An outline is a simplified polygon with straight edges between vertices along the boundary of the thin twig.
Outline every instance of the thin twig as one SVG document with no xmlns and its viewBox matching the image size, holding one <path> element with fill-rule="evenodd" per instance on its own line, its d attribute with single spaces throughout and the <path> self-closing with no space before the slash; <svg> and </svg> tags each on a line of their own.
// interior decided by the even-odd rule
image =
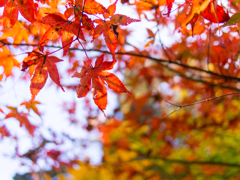
<svg viewBox="0 0 240 180">
<path fill-rule="evenodd" d="M 165 116 L 160 119 L 163 119 L 169 116 L 177 111 L 182 108 L 191 106 L 199 104 L 210 101 L 224 97 L 232 95 L 235 95 L 240 94 L 240 92 L 236 92 L 234 93 L 230 93 L 215 97 L 210 98 L 203 100 L 188 104 L 183 105 L 175 104 L 166 100 L 165 101 L 170 104 L 174 106 L 178 107 L 178 108 Z"/>
<path fill-rule="evenodd" d="M 217 84 L 202 80 L 203 79 L 196 79 L 192 76 L 188 76 L 172 68 L 171 68 L 167 65 L 162 64 L 162 66 L 163 66 L 172 72 L 173 72 L 186 79 L 196 82 L 205 84 L 211 86 L 216 86 L 226 89 L 228 89 L 236 91 L 240 91 L 240 89 L 239 89 L 235 87 L 225 85 L 221 84 Z"/>
</svg>

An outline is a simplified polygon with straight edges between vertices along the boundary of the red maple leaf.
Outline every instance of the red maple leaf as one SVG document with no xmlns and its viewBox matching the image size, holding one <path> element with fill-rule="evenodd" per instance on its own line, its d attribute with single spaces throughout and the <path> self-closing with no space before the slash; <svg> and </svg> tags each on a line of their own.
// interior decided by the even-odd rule
<svg viewBox="0 0 240 180">
<path fill-rule="evenodd" d="M 216 1 L 202 0 L 192 0 L 191 10 L 189 14 L 186 17 L 181 26 L 182 29 L 187 28 L 185 27 L 189 24 L 191 24 L 192 28 L 192 32 L 199 16 L 200 15 L 211 22 L 216 23 L 223 23 L 229 20 L 229 16 L 227 12 L 220 6 L 215 3 L 217 3 Z"/>
<path fill-rule="evenodd" d="M 166 0 L 168 12 L 167 13 L 168 18 L 171 12 L 172 6 L 172 5 L 175 0 Z"/>
<path fill-rule="evenodd" d="M 4 8 L 3 15 L 3 28 L 5 29 L 9 29 L 13 27 L 16 22 L 18 18 L 18 12 L 17 3 L 14 1 L 10 0 L 5 6 Z"/>
<path fill-rule="evenodd" d="M 0 139 L 4 138 L 2 137 L 7 137 L 11 136 L 10 132 L 8 130 L 5 125 L 1 125 L 3 126 L 0 126 Z"/>
<path fill-rule="evenodd" d="M 113 61 L 104 61 L 104 55 L 100 55 L 102 56 L 98 57 L 95 63 L 95 66 L 93 67 L 90 61 L 91 60 L 85 61 L 84 60 L 84 65 L 80 73 L 76 72 L 75 73 L 72 77 L 74 77 L 81 78 L 79 86 L 77 88 L 77 92 L 78 98 L 85 97 L 88 93 L 90 90 L 92 84 L 93 92 L 93 98 L 95 103 L 102 112 L 104 113 L 103 109 L 106 109 L 107 103 L 107 90 L 105 86 L 106 85 L 111 89 L 116 92 L 120 92 L 129 93 L 132 97 L 132 95 L 124 86 L 118 78 L 118 77 L 111 73 L 104 71 L 107 70 L 111 70 L 116 62 L 115 58 Z"/>
<path fill-rule="evenodd" d="M 230 18 L 228 13 L 226 12 L 225 12 L 224 8 L 218 5 L 217 6 L 215 10 L 214 7 L 209 4 L 208 6 L 201 14 L 203 17 L 211 22 L 216 23 L 223 23 L 229 20 L 229 18 Z M 214 14 L 214 13 L 216 13 L 216 18 Z"/>
<path fill-rule="evenodd" d="M 34 22 L 36 20 L 37 10 L 37 4 L 32 1 L 34 0 L 15 0 L 17 1 L 11 0 L 1 0 L 0 3 L 0 7 L 5 6 L 4 8 L 3 17 L 3 24 L 4 28 L 12 28 L 16 21 L 17 21 L 18 15 L 18 11 L 20 11 L 21 15 L 30 22 Z"/>
<path fill-rule="evenodd" d="M 17 108 L 8 106 L 6 107 L 11 110 L 5 117 L 5 119 L 11 118 L 15 118 L 19 121 L 20 125 L 21 128 L 24 125 L 27 130 L 28 130 L 29 134 L 33 136 L 33 134 L 36 128 L 36 126 L 32 125 L 29 121 L 27 117 L 28 114 L 22 112 L 18 112 Z"/>
<path fill-rule="evenodd" d="M 41 39 L 38 44 L 39 46 L 39 50 L 42 51 L 43 51 L 44 45 L 50 40 L 54 40 L 61 36 L 61 38 L 63 49 L 63 55 L 66 55 L 70 46 L 72 45 L 74 35 L 78 36 L 81 39 L 85 41 L 85 39 L 81 30 L 79 31 L 80 26 L 80 22 L 75 20 L 76 21 L 70 21 L 67 19 L 69 16 L 68 12 L 63 15 L 60 13 L 48 13 L 47 15 L 43 17 L 40 21 L 44 24 L 51 26 L 45 33 Z"/>
<path fill-rule="evenodd" d="M 28 58 L 27 57 L 25 61 L 23 61 L 22 68 L 21 70 L 23 71 L 29 67 L 29 66 L 36 65 L 35 70 L 31 79 L 30 92 L 31 90 L 32 97 L 31 102 L 33 102 L 36 96 L 39 92 L 44 86 L 48 77 L 48 73 L 50 77 L 64 92 L 64 90 L 61 84 L 60 83 L 59 75 L 57 67 L 55 63 L 62 61 L 64 61 L 54 56 L 50 56 L 43 54 L 40 53 L 36 51 L 32 51 L 31 53 L 30 51 Z"/>
<path fill-rule="evenodd" d="M 97 19 L 93 21 L 98 24 L 94 30 L 94 32 L 92 42 L 98 37 L 102 34 L 103 34 L 106 44 L 110 51 L 113 56 L 115 55 L 115 51 L 117 46 L 118 41 L 117 38 L 116 26 L 121 25 L 125 26 L 133 22 L 139 22 L 140 20 L 130 18 L 124 15 L 118 14 L 114 14 L 116 10 L 116 4 L 118 0 L 116 0 L 115 3 L 114 3 L 108 7 L 106 12 L 103 14 L 105 19 L 104 20 L 100 19 Z M 110 20 L 105 20 L 108 18 Z"/>
</svg>

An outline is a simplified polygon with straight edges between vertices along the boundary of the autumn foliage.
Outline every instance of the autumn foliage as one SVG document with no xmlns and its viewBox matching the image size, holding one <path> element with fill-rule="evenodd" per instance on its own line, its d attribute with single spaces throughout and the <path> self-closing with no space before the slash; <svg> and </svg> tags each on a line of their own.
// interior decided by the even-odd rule
<svg viewBox="0 0 240 180">
<path fill-rule="evenodd" d="M 239 136 L 240 119 L 239 96 L 240 87 L 239 50 L 240 5 L 238 1 L 198 0 L 179 1 L 175 0 L 61 0 L 1 0 L 0 37 L 0 77 L 1 87 L 13 80 L 15 89 L 19 82 L 29 86 L 29 91 L 24 92 L 25 99 L 17 99 L 15 104 L 9 100 L 0 105 L 0 139 L 3 143 L 7 139 L 16 142 L 13 156 L 19 160 L 23 166 L 28 166 L 31 174 L 40 178 L 79 179 L 183 179 L 240 179 Z M 57 106 L 62 109 L 59 115 L 50 108 L 42 112 L 40 106 L 45 106 L 47 102 L 41 103 L 40 94 L 47 97 L 49 101 L 53 101 L 47 91 L 53 87 L 58 97 Z M 81 152 L 88 149 L 89 144 L 97 142 L 102 145 L 103 154 L 98 163 L 91 163 L 91 156 L 83 156 Z M 23 152 L 21 148 L 21 138 L 9 124 L 12 119 L 17 124 L 17 128 L 24 131 L 32 142 L 32 147 Z M 64 132 L 56 128 L 61 125 L 60 121 L 54 124 L 54 128 L 49 128 L 46 124 L 52 121 L 43 115 L 48 112 L 56 119 L 61 118 L 67 119 L 70 127 L 64 126 Z M 97 138 L 84 140 L 71 134 L 81 132 L 89 134 L 97 134 Z M 47 168 L 41 168 L 41 162 L 48 164 Z M 86 121 L 83 126 L 82 119 Z"/>
</svg>

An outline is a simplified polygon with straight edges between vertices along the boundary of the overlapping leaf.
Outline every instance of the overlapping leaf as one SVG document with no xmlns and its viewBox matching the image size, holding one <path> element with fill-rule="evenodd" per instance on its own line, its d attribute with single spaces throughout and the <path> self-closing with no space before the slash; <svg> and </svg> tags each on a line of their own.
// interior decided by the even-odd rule
<svg viewBox="0 0 240 180">
<path fill-rule="evenodd" d="M 116 60 L 110 61 L 104 61 L 104 55 L 100 55 L 102 56 L 98 57 L 95 63 L 95 64 L 94 68 L 88 59 L 88 61 L 84 61 L 84 65 L 80 73 L 76 72 L 72 77 L 74 77 L 81 78 L 79 86 L 77 88 L 77 94 L 79 98 L 84 97 L 87 95 L 90 90 L 92 85 L 93 91 L 93 98 L 95 103 L 103 113 L 104 111 L 102 110 L 106 109 L 107 103 L 107 90 L 105 86 L 106 85 L 108 85 L 108 87 L 116 92 L 122 92 L 131 94 L 124 86 L 118 78 L 118 77 L 111 73 L 105 71 L 112 69 L 114 64 L 116 63 Z"/>
<path fill-rule="evenodd" d="M 201 14 L 203 17 L 211 22 L 216 23 L 223 23 L 229 20 L 230 17 L 229 16 L 227 12 L 225 12 L 224 8 L 218 5 L 217 6 L 215 11 L 214 8 L 214 7 L 210 5 L 208 5 L 208 6 Z M 216 12 L 216 16 L 214 15 Z"/>
<path fill-rule="evenodd" d="M 167 11 L 167 16 L 169 16 L 172 8 L 173 2 L 176 0 L 166 0 L 168 12 Z"/>
<path fill-rule="evenodd" d="M 217 5 L 215 1 L 211 2 L 208 0 L 193 0 L 190 13 L 187 15 L 181 26 L 182 29 L 186 28 L 186 26 L 190 23 L 192 26 L 192 32 L 194 27 L 194 26 L 199 16 L 200 15 L 211 22 L 216 23 L 223 23 L 229 20 L 229 16 L 227 12 L 226 13 L 222 6 Z M 215 7 L 216 5 L 216 9 Z"/>
<path fill-rule="evenodd" d="M 101 4 L 97 2 L 94 0 L 85 0 L 84 6 L 84 12 L 88 14 L 102 14 L 106 12 L 107 11 L 105 7 Z M 76 5 L 75 8 L 76 8 L 78 13 L 82 12 L 83 7 L 83 3 L 84 1 L 82 0 L 77 0 L 75 1 Z"/>
<path fill-rule="evenodd" d="M 28 130 L 29 134 L 33 136 L 34 132 L 36 128 L 36 126 L 32 125 L 29 121 L 27 116 L 28 114 L 21 112 L 19 112 L 17 108 L 8 106 L 7 108 L 11 111 L 5 116 L 5 119 L 12 118 L 16 118 L 19 122 L 21 127 L 24 126 L 26 126 L 24 127 Z"/>
<path fill-rule="evenodd" d="M 74 35 L 78 36 L 81 39 L 85 41 L 85 39 L 81 30 L 79 33 L 80 23 L 79 21 L 70 21 L 66 18 L 69 16 L 66 12 L 65 16 L 59 13 L 50 13 L 41 19 L 41 22 L 47 25 L 51 26 L 45 33 L 39 42 L 39 48 L 42 52 L 43 51 L 44 45 L 50 40 L 54 40 L 61 36 L 61 38 L 63 49 L 63 55 L 66 55 L 70 46 L 71 46 L 73 39 Z"/>
<path fill-rule="evenodd" d="M 23 62 L 22 67 L 22 71 L 23 71 L 29 67 L 29 66 L 36 65 L 36 67 L 33 75 L 31 79 L 30 92 L 31 90 L 32 97 L 31 102 L 33 102 L 36 96 L 39 92 L 44 86 L 47 80 L 49 73 L 50 78 L 64 91 L 64 90 L 61 84 L 60 83 L 59 75 L 57 67 L 55 63 L 62 61 L 62 60 L 54 56 L 48 56 L 40 53 L 36 51 L 32 51 L 34 52 L 29 53 L 29 57 Z"/>
<path fill-rule="evenodd" d="M 94 22 L 98 24 L 94 30 L 94 32 L 92 42 L 98 37 L 102 34 L 103 34 L 106 44 L 110 51 L 113 56 L 115 55 L 115 51 L 118 43 L 116 29 L 118 25 L 123 25 L 125 26 L 133 22 L 139 22 L 140 20 L 130 18 L 124 15 L 116 14 L 114 14 L 116 10 L 116 6 L 117 0 L 116 2 L 108 7 L 107 11 L 104 15 L 105 20 L 99 19 L 94 20 Z M 106 20 L 106 18 L 108 18 L 111 20 Z"/>
<path fill-rule="evenodd" d="M 4 28 L 12 28 L 16 21 L 17 21 L 18 15 L 18 11 L 20 11 L 21 15 L 30 22 L 32 22 L 36 21 L 37 11 L 37 4 L 34 3 L 33 0 L 15 0 L 17 1 L 11 0 L 4 0 L 0 2 L 0 7 L 5 6 L 4 8 L 3 17 L 4 22 L 3 24 Z"/>
<path fill-rule="evenodd" d="M 16 1 L 12 0 L 10 0 L 5 6 L 3 13 L 3 27 L 4 29 L 8 29 L 12 28 L 15 24 L 18 18 L 18 9 Z"/>
</svg>

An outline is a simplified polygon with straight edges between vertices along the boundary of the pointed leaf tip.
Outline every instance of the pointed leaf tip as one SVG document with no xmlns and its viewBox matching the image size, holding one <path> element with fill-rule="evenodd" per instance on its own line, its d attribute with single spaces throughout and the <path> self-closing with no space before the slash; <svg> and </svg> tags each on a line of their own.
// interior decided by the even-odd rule
<svg viewBox="0 0 240 180">
<path fill-rule="evenodd" d="M 77 88 L 77 94 L 78 98 L 86 96 L 89 91 L 90 91 L 92 85 L 93 92 L 93 96 L 94 102 L 103 113 L 106 108 L 107 104 L 107 89 L 104 84 L 108 85 L 108 87 L 116 92 L 120 92 L 129 93 L 132 97 L 132 95 L 124 86 L 118 78 L 118 77 L 111 73 L 105 71 L 112 69 L 114 64 L 116 63 L 116 59 L 114 58 L 113 57 L 113 61 L 104 61 L 104 55 L 100 55 L 97 59 L 95 63 L 95 67 L 91 67 L 89 64 L 91 63 L 84 63 L 84 65 L 80 73 L 76 72 L 74 73 L 73 77 L 81 78 L 79 86 Z M 104 113 L 105 117 L 107 116 Z"/>
</svg>

